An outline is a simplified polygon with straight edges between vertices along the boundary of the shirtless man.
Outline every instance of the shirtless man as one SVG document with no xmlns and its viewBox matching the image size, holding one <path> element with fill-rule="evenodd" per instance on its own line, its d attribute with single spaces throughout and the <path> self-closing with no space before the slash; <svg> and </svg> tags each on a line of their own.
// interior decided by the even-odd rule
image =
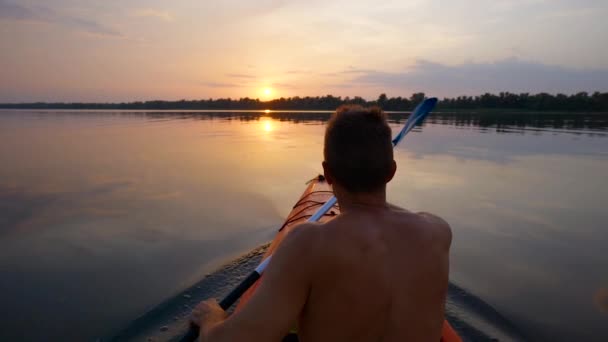
<svg viewBox="0 0 608 342">
<path fill-rule="evenodd" d="M 247 304 L 238 312 L 228 317 L 215 300 L 202 301 L 193 312 L 192 321 L 201 327 L 200 341 L 279 341 L 297 324 L 300 341 L 439 341 L 441 336 L 448 279 L 451 232 L 449 225 L 439 217 L 426 213 L 413 213 L 386 202 L 386 185 L 396 172 L 391 141 L 391 130 L 387 123 L 385 114 L 378 109 L 368 109 L 357 106 L 340 107 L 329 121 L 326 128 L 323 167 L 326 179 L 332 185 L 342 213 L 325 224 L 305 223 L 291 231 L 277 249 L 264 275 L 264 280 Z"/>
</svg>

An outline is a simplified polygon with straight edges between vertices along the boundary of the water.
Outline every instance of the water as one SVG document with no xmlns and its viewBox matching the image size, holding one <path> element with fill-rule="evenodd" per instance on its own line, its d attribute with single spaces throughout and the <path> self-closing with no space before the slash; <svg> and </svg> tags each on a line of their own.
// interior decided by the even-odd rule
<svg viewBox="0 0 608 342">
<path fill-rule="evenodd" d="M 0 303 L 0 340 L 90 340 L 113 333 L 156 304 L 191 285 L 218 266 L 270 239 L 308 180 L 321 170 L 323 122 L 328 113 L 308 112 L 288 113 L 64 111 L 0 111 Z M 413 210 L 431 211 L 445 218 L 452 226 L 454 237 L 451 260 L 451 281 L 489 304 L 531 340 L 608 340 L 608 257 L 604 252 L 608 242 L 605 177 L 608 172 L 608 115 L 560 114 L 436 113 L 422 127 L 409 134 L 397 151 L 398 173 L 388 189 L 390 201 Z M 391 124 L 396 131 L 404 121 L 404 114 L 391 114 Z"/>
</svg>

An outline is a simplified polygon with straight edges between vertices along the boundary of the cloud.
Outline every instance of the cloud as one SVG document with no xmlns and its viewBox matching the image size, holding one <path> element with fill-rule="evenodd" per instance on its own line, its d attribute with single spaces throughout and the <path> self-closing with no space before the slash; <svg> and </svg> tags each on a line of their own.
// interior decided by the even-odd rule
<svg viewBox="0 0 608 342">
<path fill-rule="evenodd" d="M 202 85 L 213 88 L 233 88 L 242 87 L 242 85 L 233 83 L 212 82 L 203 82 Z"/>
<path fill-rule="evenodd" d="M 273 83 L 272 82 L 271 87 L 275 88 L 284 89 L 299 89 L 299 87 L 293 84 L 289 83 Z"/>
<path fill-rule="evenodd" d="M 257 76 L 249 74 L 248 74 L 230 73 L 225 75 L 232 78 L 250 79 L 254 79 L 258 77 Z"/>
<path fill-rule="evenodd" d="M 149 17 L 156 18 L 162 20 L 166 22 L 171 22 L 175 20 L 174 16 L 170 13 L 166 11 L 159 10 L 153 9 L 139 9 L 134 12 L 134 15 L 138 17 Z"/>
<path fill-rule="evenodd" d="M 4 1 L 0 1 L 0 19 L 26 20 L 36 16 L 31 10 L 22 6 L 15 4 L 8 3 Z"/>
<path fill-rule="evenodd" d="M 321 75 L 324 76 L 329 76 L 331 77 L 349 75 L 360 74 L 373 73 L 377 71 L 370 69 L 368 69 L 356 68 L 352 66 L 350 66 L 345 70 L 344 70 L 333 72 L 322 73 Z"/>
<path fill-rule="evenodd" d="M 588 69 L 565 67 L 521 60 L 514 58 L 510 58 L 488 63 L 480 63 L 470 62 L 452 66 L 419 59 L 412 68 L 402 72 L 390 72 L 367 70 L 357 72 L 350 82 L 357 85 L 375 86 L 412 91 L 419 90 L 442 96 L 451 96 L 505 91 L 518 92 L 526 92 L 573 93 L 581 91 L 608 91 L 608 69 Z M 342 73 L 353 73 L 348 70 Z"/>
<path fill-rule="evenodd" d="M 223 0 L 222 5 L 230 9 L 231 12 L 240 11 L 247 14 L 252 16 L 257 15 L 262 15 L 271 13 L 276 11 L 284 7 L 290 3 L 286 0 L 261 0 L 249 2 L 245 1 L 237 0 Z"/>
<path fill-rule="evenodd" d="M 73 17 L 61 17 L 59 22 L 69 27 L 81 30 L 86 32 L 103 36 L 113 37 L 120 38 L 124 38 L 124 35 L 119 32 L 105 26 L 97 22 Z"/>
<path fill-rule="evenodd" d="M 57 12 L 50 8 L 41 6 L 29 7 L 0 0 L 0 20 L 11 20 L 29 22 L 35 22 L 55 24 L 71 28 L 88 33 L 103 36 L 119 38 L 124 38 L 124 35 L 117 31 L 98 22 L 86 19 L 65 15 Z"/>
</svg>

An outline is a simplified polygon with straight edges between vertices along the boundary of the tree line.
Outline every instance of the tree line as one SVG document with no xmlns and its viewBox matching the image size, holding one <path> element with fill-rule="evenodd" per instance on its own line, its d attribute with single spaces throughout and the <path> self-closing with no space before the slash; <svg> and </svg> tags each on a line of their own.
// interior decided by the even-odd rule
<svg viewBox="0 0 608 342">
<path fill-rule="evenodd" d="M 423 92 L 413 93 L 410 97 L 388 97 L 384 93 L 374 100 L 367 100 L 359 96 L 351 97 L 338 97 L 331 95 L 311 97 L 282 97 L 274 100 L 264 101 L 247 97 L 237 99 L 227 98 L 192 100 L 166 101 L 158 100 L 115 103 L 48 103 L 44 102 L 26 103 L 10 103 L 0 104 L 0 108 L 9 109 L 96 109 L 100 110 L 111 109 L 134 110 L 260 110 L 268 109 L 273 110 L 333 110 L 342 104 L 357 104 L 365 106 L 377 105 L 388 111 L 409 111 L 426 96 Z M 478 96 L 462 96 L 440 99 L 437 106 L 437 110 L 463 110 L 486 109 L 514 110 L 529 111 L 565 111 L 608 112 L 608 92 L 595 92 L 591 94 L 584 92 L 569 95 L 541 93 L 536 94 L 501 92 L 497 94 L 486 93 Z"/>
</svg>

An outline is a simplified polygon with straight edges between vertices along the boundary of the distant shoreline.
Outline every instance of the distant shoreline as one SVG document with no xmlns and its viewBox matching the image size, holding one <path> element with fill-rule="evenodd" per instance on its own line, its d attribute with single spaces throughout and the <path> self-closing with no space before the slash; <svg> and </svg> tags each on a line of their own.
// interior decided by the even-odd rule
<svg viewBox="0 0 608 342">
<path fill-rule="evenodd" d="M 78 113 L 79 112 L 109 112 L 136 113 L 183 114 L 191 114 L 222 113 L 229 114 L 233 113 L 252 114 L 325 114 L 329 115 L 335 110 L 317 110 L 295 109 L 284 110 L 254 109 L 181 109 L 177 108 L 159 109 L 126 109 L 122 108 L 110 109 L 82 108 L 83 109 L 65 108 L 18 108 L 0 107 L 0 112 L 5 111 L 28 111 L 51 112 L 57 111 Z M 577 114 L 600 115 L 608 115 L 608 111 L 570 110 L 545 110 L 523 109 L 501 108 L 481 108 L 459 109 L 450 109 L 438 108 L 434 113 L 441 115 L 462 115 L 469 114 L 492 115 L 498 115 L 502 114 L 515 115 L 519 114 L 524 115 L 532 114 L 553 115 L 568 115 Z M 412 110 L 384 110 L 388 115 L 397 114 L 409 114 Z"/>
<path fill-rule="evenodd" d="M 164 110 L 168 111 L 187 110 L 260 111 L 266 110 L 281 111 L 299 110 L 304 111 L 332 111 L 342 105 L 378 106 L 387 111 L 409 111 L 426 97 L 424 93 L 414 93 L 409 98 L 403 97 L 388 97 L 384 94 L 380 94 L 376 100 L 367 100 L 359 96 L 351 97 L 338 97 L 331 95 L 312 97 L 292 97 L 263 101 L 246 97 L 237 99 L 225 98 L 193 100 L 165 101 L 161 100 L 112 103 L 72 102 L 68 103 L 62 102 L 0 103 L 0 109 L 61 110 Z M 516 112 L 608 112 L 608 92 L 601 93 L 597 92 L 592 93 L 582 92 L 570 95 L 541 93 L 537 94 L 501 92 L 497 95 L 488 93 L 476 96 L 462 96 L 451 98 L 444 98 L 439 100 L 436 110 L 448 112 L 469 112 L 479 110 L 497 112 L 501 111 Z"/>
</svg>

